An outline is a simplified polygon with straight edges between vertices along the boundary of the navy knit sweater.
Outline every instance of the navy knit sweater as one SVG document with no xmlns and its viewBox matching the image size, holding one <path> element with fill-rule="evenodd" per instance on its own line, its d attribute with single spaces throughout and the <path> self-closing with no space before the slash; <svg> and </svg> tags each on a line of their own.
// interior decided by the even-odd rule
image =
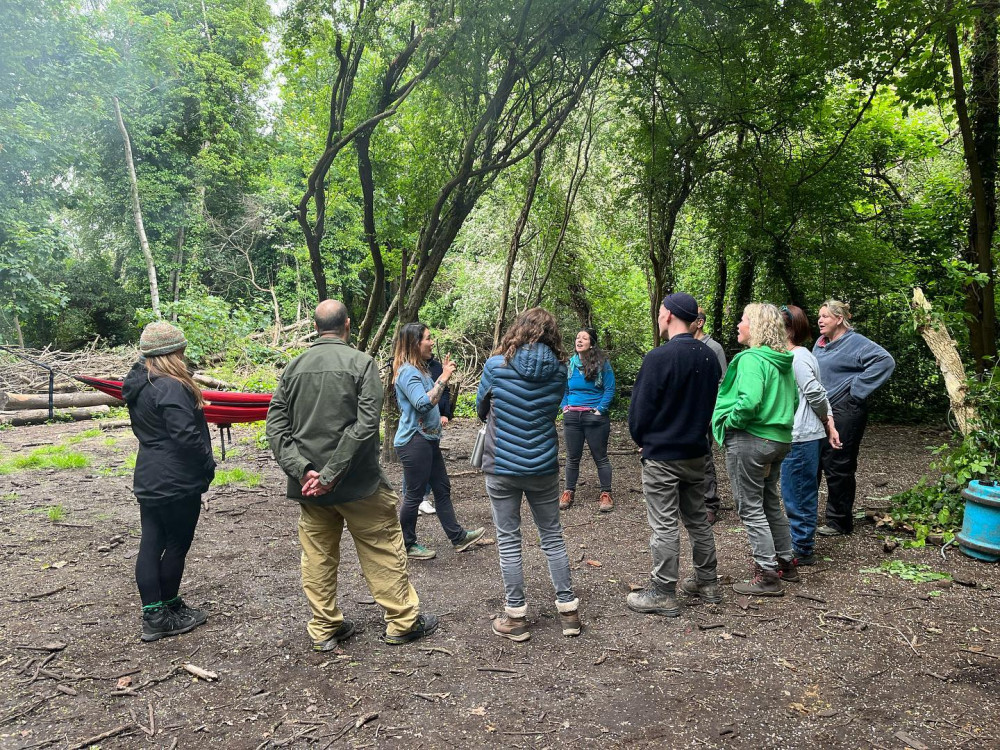
<svg viewBox="0 0 1000 750">
<path fill-rule="evenodd" d="M 717 358 L 710 348 L 689 334 L 679 334 L 646 355 L 632 391 L 628 422 L 632 438 L 642 449 L 642 458 L 663 461 L 688 459 L 708 455 L 708 429 L 718 390 L 721 371 Z"/>
</svg>

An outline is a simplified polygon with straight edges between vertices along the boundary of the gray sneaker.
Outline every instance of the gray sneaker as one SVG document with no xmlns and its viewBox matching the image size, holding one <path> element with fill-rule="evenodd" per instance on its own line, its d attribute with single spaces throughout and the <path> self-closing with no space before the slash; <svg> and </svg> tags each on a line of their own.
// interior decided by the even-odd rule
<svg viewBox="0 0 1000 750">
<path fill-rule="evenodd" d="M 418 560 L 429 560 L 436 557 L 436 551 L 425 547 L 418 543 L 408 546 L 406 552 L 408 558 Z"/>
<path fill-rule="evenodd" d="M 336 649 L 339 642 L 349 639 L 355 632 L 355 625 L 353 621 L 345 619 L 339 627 L 330 638 L 322 641 L 314 642 L 312 648 L 313 652 L 328 652 Z"/>
<path fill-rule="evenodd" d="M 675 594 L 671 592 L 663 592 L 651 583 L 644 589 L 627 594 L 627 608 L 637 612 L 649 614 L 657 614 L 669 617 L 677 617 L 681 612 Z"/>
<path fill-rule="evenodd" d="M 721 590 L 716 579 L 701 581 L 697 580 L 693 577 L 689 577 L 682 582 L 682 590 L 687 594 L 693 597 L 700 597 L 701 601 L 712 604 L 716 604 L 721 603 L 722 599 Z"/>
</svg>

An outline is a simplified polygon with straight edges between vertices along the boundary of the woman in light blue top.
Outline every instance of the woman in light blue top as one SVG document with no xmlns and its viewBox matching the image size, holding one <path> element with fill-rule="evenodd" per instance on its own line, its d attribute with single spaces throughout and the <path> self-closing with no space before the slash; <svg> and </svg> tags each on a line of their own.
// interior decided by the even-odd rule
<svg viewBox="0 0 1000 750">
<path fill-rule="evenodd" d="M 447 355 L 442 362 L 442 374 L 436 381 L 431 378 L 428 365 L 435 344 L 426 325 L 411 322 L 401 327 L 394 342 L 393 377 L 397 401 L 400 408 L 400 419 L 394 441 L 394 447 L 403 465 L 404 475 L 404 494 L 400 510 L 400 521 L 408 558 L 426 560 L 436 557 L 436 552 L 417 542 L 416 524 L 425 486 L 430 485 L 434 494 L 438 520 L 457 552 L 468 550 L 484 533 L 483 527 L 468 532 L 457 522 L 450 494 L 450 484 L 440 447 L 441 419 L 438 403 L 456 366 Z"/>
<path fill-rule="evenodd" d="M 597 468 L 600 485 L 599 508 L 600 512 L 610 512 L 614 506 L 611 493 L 612 469 L 607 453 L 610 430 L 609 408 L 615 394 L 615 377 L 608 358 L 598 345 L 596 332 L 591 329 L 584 329 L 578 332 L 575 342 L 575 354 L 569 359 L 566 389 L 561 405 L 566 452 L 565 487 L 560 499 L 560 510 L 567 510 L 573 503 L 584 443 L 588 445 Z"/>
</svg>

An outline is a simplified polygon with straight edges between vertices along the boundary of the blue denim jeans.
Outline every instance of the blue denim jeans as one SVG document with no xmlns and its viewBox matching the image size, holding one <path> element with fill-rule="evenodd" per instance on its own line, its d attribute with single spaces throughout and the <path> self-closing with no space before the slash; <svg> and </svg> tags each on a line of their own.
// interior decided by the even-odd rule
<svg viewBox="0 0 1000 750">
<path fill-rule="evenodd" d="M 562 531 L 558 505 L 559 489 L 559 475 L 537 476 L 515 476 L 486 474 L 486 485 L 497 535 L 497 544 L 507 607 L 516 608 L 525 605 L 522 551 L 521 516 L 522 498 L 526 498 L 539 535 L 541 548 L 547 559 L 550 576 L 559 602 L 572 602 L 575 598 L 572 586 L 569 559 Z"/>
<path fill-rule="evenodd" d="M 814 547 L 814 537 L 817 526 L 818 510 L 818 477 L 821 448 L 824 439 L 818 439 L 792 443 L 790 451 L 781 464 L 780 481 L 782 498 L 784 502 L 794 549 L 797 555 L 804 556 L 812 554 Z"/>
</svg>

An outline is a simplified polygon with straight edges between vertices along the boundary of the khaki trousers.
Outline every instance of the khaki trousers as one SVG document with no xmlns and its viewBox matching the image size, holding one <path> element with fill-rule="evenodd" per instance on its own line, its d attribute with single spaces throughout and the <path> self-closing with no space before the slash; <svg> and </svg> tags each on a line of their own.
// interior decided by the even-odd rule
<svg viewBox="0 0 1000 750">
<path fill-rule="evenodd" d="M 344 616 L 337 602 L 337 585 L 341 539 L 345 523 L 354 540 L 361 568 L 373 598 L 383 609 L 388 635 L 400 635 L 412 629 L 419 613 L 419 599 L 408 578 L 407 559 L 396 509 L 397 497 L 394 491 L 381 485 L 373 496 L 356 501 L 325 507 L 300 502 L 299 538 L 302 549 L 301 563 L 303 588 L 310 605 L 312 617 L 308 624 L 308 633 L 315 643 L 332 637 L 343 622 Z"/>
</svg>

